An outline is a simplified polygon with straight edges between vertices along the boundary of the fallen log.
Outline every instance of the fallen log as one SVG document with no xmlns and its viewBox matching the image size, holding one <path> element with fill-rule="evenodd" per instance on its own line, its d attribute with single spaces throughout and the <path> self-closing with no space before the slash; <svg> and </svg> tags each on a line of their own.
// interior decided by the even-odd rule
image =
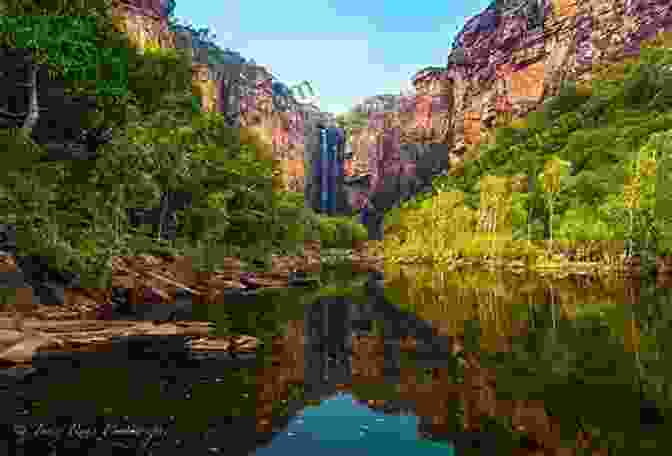
<svg viewBox="0 0 672 456">
<path fill-rule="evenodd" d="M 121 265 L 118 265 L 117 268 L 125 272 L 138 275 L 145 275 L 151 277 L 168 284 L 175 286 L 188 292 L 195 295 L 200 296 L 204 294 L 190 288 L 185 285 L 151 271 L 139 271 L 131 269 Z"/>
</svg>

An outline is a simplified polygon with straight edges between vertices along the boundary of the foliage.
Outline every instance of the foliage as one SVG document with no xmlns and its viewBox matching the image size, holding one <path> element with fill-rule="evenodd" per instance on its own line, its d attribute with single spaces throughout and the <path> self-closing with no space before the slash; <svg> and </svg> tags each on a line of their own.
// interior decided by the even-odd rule
<svg viewBox="0 0 672 456">
<path fill-rule="evenodd" d="M 319 239 L 323 248 L 340 248 L 351 249 L 353 241 L 364 241 L 368 239 L 368 234 L 366 230 L 362 225 L 348 217 L 340 216 L 318 216 L 319 226 Z"/>
<path fill-rule="evenodd" d="M 30 49 L 35 50 L 36 62 L 49 65 L 51 73 L 70 80 L 95 81 L 98 95 L 123 96 L 126 92 L 128 46 L 115 47 L 119 39 L 112 42 L 106 42 L 107 37 L 114 34 L 109 16 L 112 4 L 107 0 L 87 0 L 77 5 L 66 2 L 54 2 L 45 9 L 36 3 L 14 1 L 4 2 L 3 14 L 0 18 L 0 42 L 5 46 Z"/>
<path fill-rule="evenodd" d="M 346 113 L 337 115 L 336 120 L 337 125 L 345 131 L 347 137 L 352 137 L 354 132 L 367 127 L 368 123 L 368 115 L 366 112 L 354 111 L 354 110 Z"/>
<path fill-rule="evenodd" d="M 191 34 L 193 48 L 203 49 L 207 49 L 207 63 L 211 65 L 241 65 L 241 70 L 243 65 L 253 65 L 256 63 L 252 59 L 248 60 L 243 57 L 239 53 L 228 48 L 222 48 L 215 43 L 216 35 L 212 33 L 209 27 L 196 28 L 192 25 L 175 17 L 168 17 L 168 23 L 169 29 L 174 32 L 187 32 Z M 299 105 L 295 98 L 297 95 L 302 98 L 316 95 L 310 82 L 304 80 L 289 87 L 284 83 L 274 80 L 272 84 L 273 100 L 273 106 L 276 111 L 286 111 Z M 245 81 L 249 83 L 253 81 Z M 248 79 L 244 77 L 241 79 Z"/>
<path fill-rule="evenodd" d="M 497 239 L 505 239 L 502 252 L 507 251 L 507 243 L 544 238 L 587 242 L 629 240 L 628 254 L 650 256 L 651 251 L 670 252 L 669 204 L 662 204 L 669 196 L 668 173 L 661 173 L 661 167 L 668 164 L 672 115 L 669 92 L 672 60 L 672 50 L 644 45 L 639 58 L 626 61 L 611 73 L 602 67 L 603 80 L 591 80 L 591 87 L 565 81 L 558 96 L 546 100 L 540 110 L 495 130 L 493 142 L 480 145 L 476 159 L 466 160 L 460 171 L 434 178 L 432 193 L 418 196 L 387 216 L 389 237 L 387 258 L 422 260 L 466 254 L 481 256 L 491 251 L 485 246 L 481 246 L 484 236 L 467 229 L 462 249 L 456 246 L 454 231 L 449 226 L 436 228 L 438 220 L 460 221 L 465 215 L 456 216 L 454 208 L 439 216 L 430 213 L 445 192 L 461 191 L 463 201 L 461 209 L 478 210 L 484 218 L 488 214 L 483 204 L 494 206 L 498 193 L 488 189 L 485 176 L 512 177 L 522 172 L 532 176 L 524 193 L 514 193 L 510 199 L 511 233 L 496 233 Z M 420 247 L 436 241 L 442 246 L 443 252 L 430 255 Z"/>
<path fill-rule="evenodd" d="M 595 212 L 584 206 L 570 209 L 566 211 L 558 224 L 557 236 L 559 239 L 580 240 L 584 241 L 595 240 L 606 240 L 614 238 L 614 226 L 609 224 L 599 217 Z"/>
<path fill-rule="evenodd" d="M 191 61 L 187 55 L 173 50 L 138 50 L 113 24 L 108 0 L 88 0 L 84 2 L 53 2 L 41 9 L 32 4 L 8 2 L 9 14 L 23 19 L 12 22 L 4 16 L 0 19 L 0 27 L 11 24 L 24 26 L 29 20 L 48 25 L 53 33 L 40 35 L 30 44 L 40 62 L 47 62 L 57 78 L 66 78 L 71 94 L 96 95 L 98 103 L 91 122 L 115 126 L 113 140 L 99 149 L 97 161 L 36 163 L 41 148 L 29 139 L 4 130 L 1 139 L 14 166 L 4 169 L 0 187 L 0 223 L 16 223 L 19 232 L 18 247 L 22 253 L 38 253 L 81 274 L 84 287 L 107 287 L 112 257 L 154 252 L 191 255 L 204 260 L 205 267 L 212 267 L 226 255 L 237 255 L 244 259 L 268 259 L 272 252 L 296 249 L 299 240 L 319 233 L 319 222 L 296 195 L 285 195 L 274 193 L 271 156 L 267 145 L 255 131 L 229 128 L 221 115 L 201 112 L 191 89 Z M 153 237 L 145 227 L 134 228 L 128 224 L 127 208 L 158 206 L 161 193 L 180 190 L 192 194 L 192 206 L 178 212 L 177 240 L 167 241 Z M 111 77 L 76 79 L 87 71 L 107 75 L 106 63 L 114 63 L 119 79 Z M 23 33 L 20 29 L 15 33 L 0 33 L 4 43 L 17 44 Z M 70 30 L 51 16 L 94 18 L 73 22 Z M 94 81 L 118 82 L 125 92 L 112 92 Z M 123 65 L 117 65 L 111 57 L 124 56 Z M 41 14 L 49 16 L 50 20 L 40 22 Z M 81 67 L 84 60 L 97 65 Z M 108 48 L 117 53 L 108 57 Z"/>
<path fill-rule="evenodd" d="M 213 64 L 223 64 L 230 63 L 229 55 L 235 55 L 241 63 L 246 60 L 239 55 L 228 49 L 222 49 L 214 42 L 216 35 L 212 33 L 209 27 L 196 28 L 192 25 L 181 20 L 172 15 L 168 16 L 168 26 L 170 30 L 174 32 L 179 31 L 186 31 L 191 34 L 194 48 L 203 48 L 207 49 L 208 55 L 208 63 Z"/>
</svg>

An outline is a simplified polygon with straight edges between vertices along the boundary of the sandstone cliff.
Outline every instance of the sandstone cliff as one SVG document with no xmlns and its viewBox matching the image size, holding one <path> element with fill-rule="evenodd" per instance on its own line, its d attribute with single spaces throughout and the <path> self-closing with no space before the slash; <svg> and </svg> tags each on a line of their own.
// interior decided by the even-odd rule
<svg viewBox="0 0 672 456">
<path fill-rule="evenodd" d="M 240 124 L 257 134 L 272 152 L 272 157 L 276 171 L 276 188 L 286 190 L 303 191 L 305 183 L 305 167 L 304 163 L 305 135 L 309 130 L 315 116 L 308 112 L 293 110 L 286 112 L 275 110 L 273 105 L 272 76 L 265 68 L 253 64 L 243 63 L 240 67 L 240 71 L 245 73 L 246 86 L 243 90 L 245 94 L 240 102 L 243 115 Z M 168 20 L 161 0 L 117 0 L 114 4 L 113 17 L 118 29 L 128 34 L 132 42 L 140 49 L 173 48 L 187 50 L 193 58 L 192 77 L 192 90 L 201 98 L 203 110 L 207 112 L 222 112 L 226 100 L 222 99 L 227 92 L 224 86 L 227 82 L 227 71 L 232 70 L 224 65 L 213 65 L 209 63 L 206 50 L 194 45 L 190 32 L 174 32 L 169 29 Z"/>
<path fill-rule="evenodd" d="M 494 5 L 470 20 L 455 40 L 446 73 L 453 85 L 452 98 L 453 109 L 451 126 L 454 138 L 451 145 L 454 151 L 461 155 L 467 145 L 480 143 L 485 132 L 494 125 L 498 116 L 507 119 L 523 116 L 535 108 L 546 98 L 557 94 L 562 80 L 591 81 L 593 70 L 602 64 L 615 62 L 638 54 L 641 42 L 655 36 L 658 32 L 672 30 L 672 4 L 667 0 L 591 0 L 584 2 L 573 0 L 540 0 L 544 20 L 536 28 L 528 6 L 537 0 L 500 1 L 504 6 Z"/>
<path fill-rule="evenodd" d="M 165 15 L 160 1 L 152 0 L 148 1 L 130 0 L 118 0 L 113 3 L 113 16 L 115 23 L 120 30 L 127 33 L 132 42 L 142 49 L 159 47 L 164 48 L 175 48 L 175 41 L 174 34 L 169 31 L 167 19 Z"/>
<path fill-rule="evenodd" d="M 169 29 L 167 16 L 160 0 L 118 0 L 113 3 L 113 20 L 118 29 L 128 35 L 132 43 L 140 49 L 192 49 L 192 44 L 186 35 L 175 33 Z M 196 52 L 192 52 L 194 63 L 192 71 L 192 85 L 194 92 L 202 98 L 204 110 L 210 112 L 215 111 L 218 105 L 221 82 L 207 64 L 202 62 L 203 57 Z"/>
<path fill-rule="evenodd" d="M 452 81 L 446 78 L 444 69 L 432 67 L 418 72 L 414 79 L 415 95 L 400 96 L 391 103 L 369 106 L 367 127 L 353 131 L 350 140 L 353 160 L 347 165 L 351 176 L 371 175 L 368 190 L 358 190 L 353 188 L 350 197 L 350 203 L 354 209 L 363 207 L 374 193 L 386 193 L 389 197 L 377 203 L 387 208 L 396 194 L 410 195 L 416 188 L 421 188 L 427 174 L 441 165 L 435 159 L 438 153 L 447 156 L 446 144 L 452 140 L 451 124 L 452 114 Z M 427 144 L 426 148 L 408 147 L 415 144 Z"/>
<path fill-rule="evenodd" d="M 638 55 L 641 43 L 656 36 L 657 32 L 672 31 L 672 3 L 668 0 L 589 0 L 583 3 L 572 0 L 496 0 L 482 12 L 469 20 L 455 39 L 445 68 L 420 71 L 414 79 L 416 94 L 401 101 L 395 114 L 401 145 L 441 143 L 446 145 L 447 160 L 454 164 L 462 160 L 466 150 L 483 142 L 495 126 L 524 116 L 538 107 L 546 98 L 557 95 L 562 81 L 573 80 L 588 85 L 598 70 L 605 65 Z M 378 163 L 385 155 L 378 150 L 383 132 L 380 113 L 373 112 L 368 127 L 355 132 L 351 137 L 353 155 L 352 174 L 361 175 L 396 166 L 390 163 Z"/>
</svg>

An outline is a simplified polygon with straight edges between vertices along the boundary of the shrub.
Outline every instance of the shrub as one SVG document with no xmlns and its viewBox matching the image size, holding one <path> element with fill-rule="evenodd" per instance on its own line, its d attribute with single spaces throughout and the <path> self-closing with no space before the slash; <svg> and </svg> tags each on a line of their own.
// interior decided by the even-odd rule
<svg viewBox="0 0 672 456">
<path fill-rule="evenodd" d="M 386 230 L 386 258 L 420 261 L 429 257 L 435 260 L 456 255 L 477 256 L 493 253 L 506 256 L 536 256 L 545 244 L 535 245 L 534 251 L 526 252 L 528 241 L 552 234 L 553 240 L 579 241 L 584 258 L 599 256 L 608 262 L 619 253 L 618 242 L 627 238 L 634 253 L 668 252 L 672 247 L 670 204 L 660 204 L 670 198 L 667 182 L 670 173 L 665 172 L 669 166 L 669 132 L 672 125 L 670 86 L 672 54 L 669 49 L 643 49 L 639 58 L 611 68 L 620 76 L 607 81 L 592 80 L 590 86 L 567 82 L 563 83 L 559 96 L 548 99 L 540 110 L 496 130 L 494 143 L 480 145 L 474 157 L 465 161 L 462 171 L 433 179 L 434 193 L 407 203 L 386 218 L 395 228 Z M 499 213 L 511 210 L 510 218 L 504 217 L 501 224 L 511 223 L 512 233 L 485 234 L 474 233 L 475 209 L 483 214 L 480 197 L 488 176 L 509 177 L 519 175 L 510 202 L 503 192 L 491 192 L 493 198 L 485 201 Z M 457 205 L 441 204 L 451 191 L 461 191 L 463 196 Z M 535 176 L 527 188 L 525 175 Z M 562 252 L 562 246 L 553 246 L 553 252 Z M 544 168 L 545 163 L 555 163 L 554 167 Z"/>
<path fill-rule="evenodd" d="M 319 216 L 319 221 L 320 239 L 324 248 L 336 248 L 351 249 L 354 241 L 365 241 L 369 237 L 365 227 L 348 217 L 339 217 Z"/>
</svg>

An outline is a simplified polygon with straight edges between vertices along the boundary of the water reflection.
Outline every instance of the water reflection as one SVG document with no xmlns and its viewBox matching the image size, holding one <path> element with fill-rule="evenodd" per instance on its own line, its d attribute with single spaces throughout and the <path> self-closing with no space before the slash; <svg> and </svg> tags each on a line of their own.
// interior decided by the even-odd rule
<svg viewBox="0 0 672 456">
<path fill-rule="evenodd" d="M 668 290 L 648 284 L 607 277 L 587 283 L 583 279 L 547 280 L 528 276 L 482 272 L 449 272 L 417 267 L 387 269 L 384 276 L 372 273 L 354 287 L 351 282 L 332 279 L 330 291 L 282 292 L 239 303 L 194 304 L 194 313 L 214 322 L 219 330 L 252 335 L 263 340 L 255 365 L 240 368 L 213 362 L 205 384 L 190 385 L 190 398 L 185 400 L 180 382 L 202 376 L 204 369 L 168 369 L 167 364 L 142 362 L 145 370 L 139 377 L 130 366 L 101 369 L 59 365 L 60 376 L 44 374 L 33 386 L 45 402 L 50 397 L 70 409 L 77 400 L 108 407 L 121 414 L 152 412 L 151 416 L 177 415 L 177 422 L 236 422 L 237 436 L 247 434 L 260 455 L 284 454 L 301 442 L 301 453 L 361 450 L 364 455 L 401 448 L 416 454 L 415 445 L 444 449 L 452 441 L 459 455 L 472 448 L 504 454 L 581 454 L 575 449 L 596 447 L 587 454 L 661 454 L 667 447 L 665 416 L 671 402 L 666 355 L 669 342 L 672 298 Z M 160 391 L 158 379 L 169 376 L 173 395 Z"/>
<path fill-rule="evenodd" d="M 451 445 L 431 445 L 421 439 L 416 432 L 418 417 L 408 414 L 385 415 L 365 407 L 358 406 L 352 395 L 340 392 L 323 400 L 319 406 L 306 409 L 300 417 L 292 419 L 283 433 L 277 436 L 269 446 L 258 448 L 255 454 L 259 456 L 285 454 L 309 454 L 340 455 L 345 451 L 352 455 L 386 454 L 393 455 L 450 455 L 455 454 Z"/>
<path fill-rule="evenodd" d="M 652 284 L 615 277 L 604 277 L 589 284 L 580 278 L 550 281 L 531 276 L 486 272 L 448 272 L 419 267 L 386 269 L 385 296 L 399 308 L 412 311 L 420 318 L 431 323 L 438 334 L 453 338 L 455 350 L 463 357 L 462 381 L 474 394 L 469 394 L 466 388 L 458 393 L 463 429 L 476 432 L 494 426 L 529 446 L 560 449 L 571 441 L 573 446 L 588 447 L 588 439 L 615 454 L 636 451 L 660 452 L 667 444 L 663 417 L 669 405 L 669 383 L 663 374 L 667 319 L 665 309 L 671 293 Z M 433 383 L 435 393 L 456 384 L 456 378 L 434 368 L 432 378 L 444 376 L 445 380 Z M 435 404 L 433 414 L 440 420 L 439 406 Z"/>
<path fill-rule="evenodd" d="M 669 383 L 658 374 L 664 370 L 664 325 L 659 319 L 670 294 L 652 285 L 610 277 L 588 282 L 581 277 L 550 281 L 535 277 L 484 272 L 452 273 L 416 267 L 386 271 L 385 286 L 381 276 L 371 275 L 366 285 L 367 302 L 355 304 L 343 298 L 318 299 L 305 309 L 304 377 L 306 400 L 322 401 L 340 387 L 350 391 L 358 404 L 390 414 L 403 409 L 418 416 L 418 435 L 428 439 L 455 442 L 458 448 L 494 446 L 533 455 L 540 450 L 577 455 L 575 449 L 595 447 L 591 454 L 622 454 L 630 450 L 658 452 L 667 444 L 663 437 L 665 411 L 669 406 Z"/>
</svg>

